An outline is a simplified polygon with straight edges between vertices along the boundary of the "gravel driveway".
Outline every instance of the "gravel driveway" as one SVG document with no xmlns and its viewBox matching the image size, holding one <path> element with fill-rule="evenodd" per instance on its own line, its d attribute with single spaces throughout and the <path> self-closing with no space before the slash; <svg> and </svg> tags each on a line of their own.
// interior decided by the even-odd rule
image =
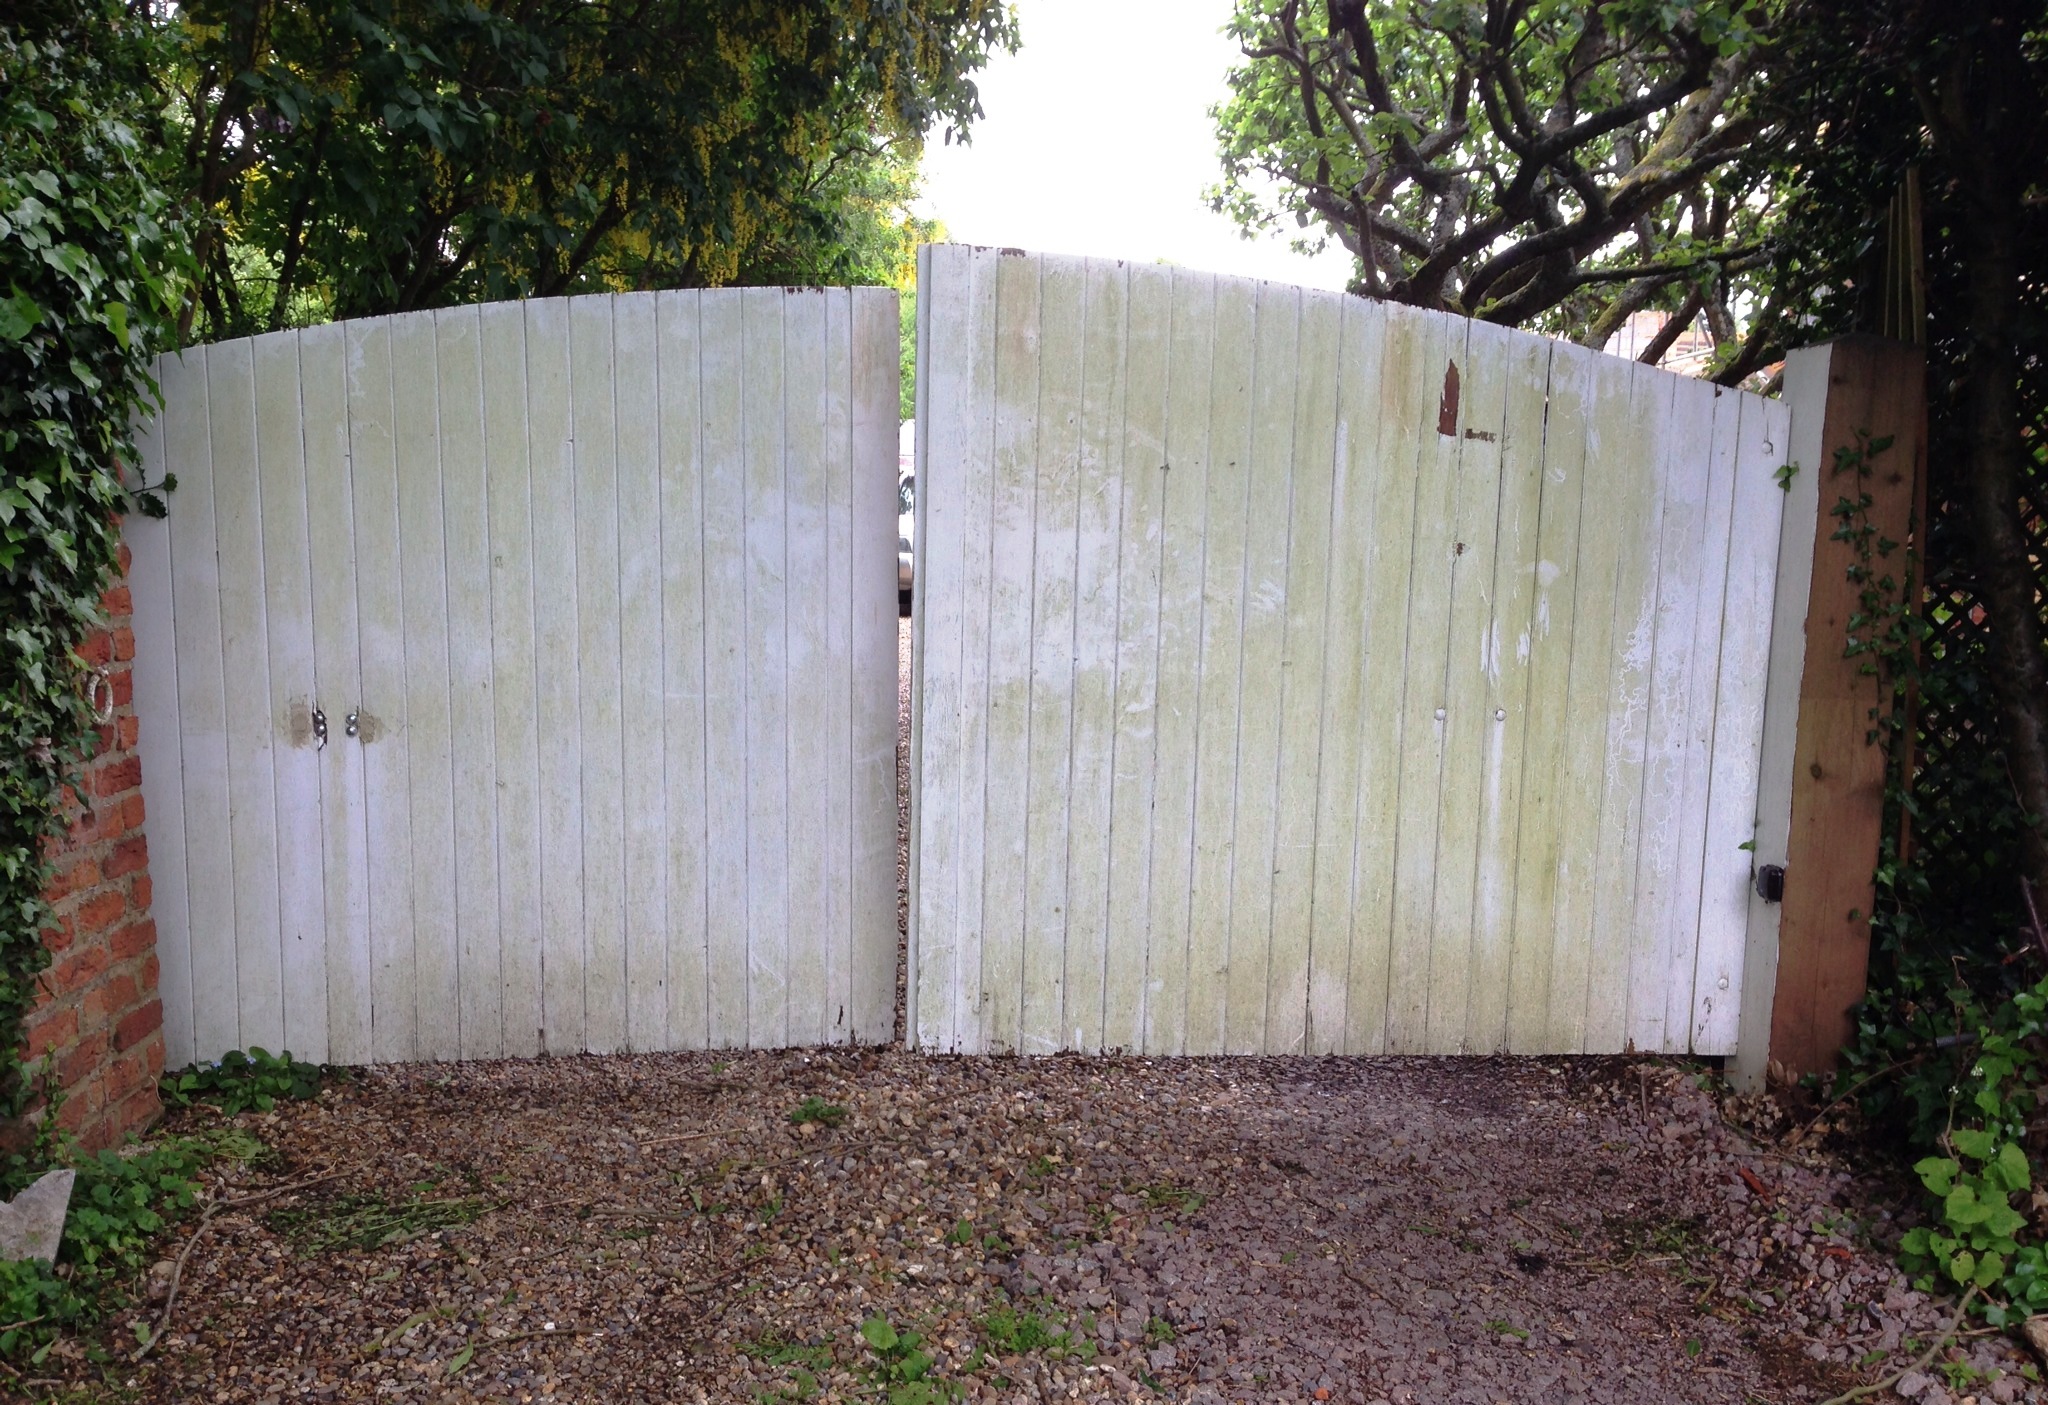
<svg viewBox="0 0 2048 1405">
<path fill-rule="evenodd" d="M 272 1149 L 215 1194 L 244 1196 L 322 1176 L 317 1185 L 217 1215 L 184 1272 L 161 1351 L 132 1376 L 135 1399 L 161 1402 L 331 1400 L 590 1402 L 886 1399 L 897 1405 L 977 1400 L 1792 1402 L 1817 1400 L 1884 1373 L 1938 1338 L 1949 1309 L 1906 1290 L 1882 1246 L 1893 1236 L 1882 1188 L 1747 1142 L 1686 1068 L 1628 1060 L 938 1059 L 884 1049 L 590 1058 L 383 1068 L 242 1124 Z M 1925 1405 L 2038 1398 L 2007 1341 L 1981 1335 L 1900 1386 Z M 98 1380 L 94 1367 L 59 1353 L 43 1369 Z M 152 1280 L 153 1320 L 171 1275 L 168 1259 Z M 203 1109 L 173 1119 L 179 1131 L 215 1118 Z"/>
</svg>

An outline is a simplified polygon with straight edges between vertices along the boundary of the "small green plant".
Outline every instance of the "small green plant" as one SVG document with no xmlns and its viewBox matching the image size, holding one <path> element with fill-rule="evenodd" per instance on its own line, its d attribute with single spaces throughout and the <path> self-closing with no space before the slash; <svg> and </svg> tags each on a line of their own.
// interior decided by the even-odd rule
<svg viewBox="0 0 2048 1405">
<path fill-rule="evenodd" d="M 945 1237 L 945 1243 L 956 1246 L 963 1246 L 972 1243 L 974 1239 L 974 1229 L 969 1219 L 961 1218 Z"/>
<path fill-rule="evenodd" d="M 1488 1331 L 1497 1335 L 1506 1335 L 1514 1337 L 1525 1342 L 1531 1334 L 1528 1330 L 1513 1325 L 1505 1320 L 1490 1320 L 1485 1324 Z"/>
<path fill-rule="evenodd" d="M 1027 1166 L 1026 1175 L 1034 1179 L 1043 1179 L 1050 1176 L 1057 1168 L 1058 1163 L 1056 1159 L 1047 1155 L 1036 1156 Z"/>
<path fill-rule="evenodd" d="M 1056 1358 L 1069 1357 L 1084 1361 L 1093 1359 L 1096 1351 L 1094 1342 L 1076 1338 L 1053 1319 L 1003 1303 L 976 1320 L 987 1348 L 996 1355 L 1011 1356 L 1041 1351 Z"/>
<path fill-rule="evenodd" d="M 786 1391 L 756 1393 L 761 1401 L 790 1399 L 809 1400 L 818 1396 L 820 1388 L 818 1373 L 829 1371 L 835 1357 L 829 1343 L 806 1344 L 794 1342 L 771 1329 L 753 1339 L 741 1342 L 738 1347 L 741 1354 L 764 1362 L 769 1365 L 790 1368 L 790 1382 Z"/>
<path fill-rule="evenodd" d="M 1173 1342 L 1177 1337 L 1177 1331 L 1172 1324 L 1157 1316 L 1153 1316 L 1146 1325 L 1144 1339 L 1149 1345 L 1159 1345 Z"/>
<path fill-rule="evenodd" d="M 186 1107 L 202 1102 L 212 1104 L 230 1116 L 253 1109 L 268 1113 L 279 1100 L 305 1100 L 317 1095 L 326 1072 L 319 1066 L 294 1059 L 289 1051 L 276 1056 L 257 1046 L 245 1051 L 229 1051 L 213 1064 L 196 1064 L 164 1076 L 159 1086 L 162 1099 L 167 1106 Z"/>
<path fill-rule="evenodd" d="M 816 1123 L 831 1128 L 837 1128 L 848 1114 L 844 1107 L 827 1102 L 814 1095 L 806 1096 L 801 1104 L 789 1113 L 788 1120 L 797 1125 Z"/>
<path fill-rule="evenodd" d="M 859 1332 L 877 1360 L 867 1373 L 870 1384 L 883 1393 L 888 1405 L 945 1405 L 963 1393 L 959 1385 L 934 1376 L 935 1359 L 921 1348 L 922 1336 L 917 1331 L 895 1328 L 884 1315 L 875 1315 L 862 1322 Z"/>
<path fill-rule="evenodd" d="M 1140 1187 L 1140 1193 L 1148 1208 L 1171 1215 L 1193 1214 L 1207 1201 L 1203 1194 L 1168 1181 Z"/>
</svg>

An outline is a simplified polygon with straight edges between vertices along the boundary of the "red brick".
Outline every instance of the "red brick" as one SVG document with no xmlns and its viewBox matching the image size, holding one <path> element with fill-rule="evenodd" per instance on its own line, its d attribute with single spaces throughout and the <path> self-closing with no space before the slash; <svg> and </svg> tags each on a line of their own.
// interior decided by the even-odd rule
<svg viewBox="0 0 2048 1405">
<path fill-rule="evenodd" d="M 118 929 L 108 938 L 107 945 L 113 960 L 124 961 L 155 950 L 156 930 L 152 919 L 146 918 Z"/>
<path fill-rule="evenodd" d="M 102 608 L 109 617 L 120 617 L 132 614 L 132 593 L 126 582 L 110 587 L 102 596 Z"/>
<path fill-rule="evenodd" d="M 72 861 L 59 868 L 44 889 L 44 899 L 54 904 L 71 895 L 93 886 L 100 879 L 100 869 L 89 855 L 79 855 Z"/>
<path fill-rule="evenodd" d="M 150 911 L 153 899 L 153 880 L 149 873 L 145 871 L 137 876 L 131 885 L 130 896 L 131 909 L 139 913 L 146 913 Z"/>
<path fill-rule="evenodd" d="M 131 566 L 132 556 L 130 548 L 124 540 L 118 547 L 117 552 L 118 573 L 124 578 L 128 575 Z"/>
<path fill-rule="evenodd" d="M 113 659 L 121 661 L 128 661 L 134 659 L 134 634 L 132 628 L 124 625 L 112 630 L 112 639 Z"/>
<path fill-rule="evenodd" d="M 92 753 L 96 757 L 103 757 L 112 752 L 115 745 L 116 732 L 113 723 L 111 721 L 98 725 L 94 730 L 95 742 Z"/>
<path fill-rule="evenodd" d="M 139 718 L 133 715 L 123 715 L 115 719 L 117 745 L 125 750 L 137 747 L 139 740 Z M 129 702 L 129 698 L 119 696 L 120 689 L 117 685 L 116 706 L 124 706 Z M 128 675 L 123 674 L 118 682 L 128 679 Z"/>
<path fill-rule="evenodd" d="M 73 914 L 75 929 L 81 932 L 92 933 L 106 930 L 127 911 L 127 898 L 117 890 L 102 890 L 85 899 Z"/>
<path fill-rule="evenodd" d="M 96 1121 L 104 1105 L 104 1093 L 97 1079 L 78 1086 L 66 1088 L 64 1104 L 58 1109 L 57 1122 L 61 1126 L 76 1133 Z"/>
<path fill-rule="evenodd" d="M 166 1053 L 164 1041 L 161 1037 L 151 1037 L 142 1046 L 153 1077 L 161 1077 L 165 1069 Z"/>
<path fill-rule="evenodd" d="M 51 1009 L 48 1014 L 29 1019 L 27 1032 L 26 1057 L 32 1061 L 40 1058 L 51 1050 L 69 1044 L 76 1037 L 78 1030 L 78 1013 L 75 1007 L 67 1005 Z"/>
<path fill-rule="evenodd" d="M 145 807 L 142 795 L 138 792 L 128 796 L 122 803 L 122 815 L 124 832 L 131 832 L 142 828 L 145 817 Z"/>
<path fill-rule="evenodd" d="M 117 878 L 146 869 L 148 860 L 146 839 L 139 834 L 116 845 L 105 859 L 102 870 L 108 879 Z"/>
<path fill-rule="evenodd" d="M 103 1031 L 86 1033 L 73 1045 L 59 1055 L 57 1069 L 60 1085 L 68 1089 L 84 1082 L 106 1059 L 108 1053 L 107 1034 Z"/>
<path fill-rule="evenodd" d="M 105 942 L 93 942 L 82 946 L 68 958 L 52 967 L 44 977 L 51 989 L 61 995 L 79 991 L 96 979 L 112 966 L 114 958 Z"/>
<path fill-rule="evenodd" d="M 44 946 L 53 953 L 59 953 L 69 948 L 75 940 L 75 930 L 69 917 L 61 917 L 57 926 L 43 931 L 42 938 Z"/>
<path fill-rule="evenodd" d="M 117 1025 L 114 1033 L 113 1046 L 117 1051 L 128 1051 L 162 1027 L 162 1005 L 160 1000 L 154 999 L 123 1017 Z"/>
<path fill-rule="evenodd" d="M 115 1103 L 153 1080 L 145 1052 L 140 1049 L 133 1049 L 116 1058 L 108 1067 L 104 1075 L 104 1097 L 106 1102 Z"/>
<path fill-rule="evenodd" d="M 78 646 L 76 651 L 80 659 L 89 666 L 103 665 L 113 658 L 113 638 L 108 630 L 96 630 L 87 636 Z"/>
<path fill-rule="evenodd" d="M 153 993 L 159 989 L 160 981 L 160 969 L 157 955 L 153 947 L 138 963 L 137 974 L 140 991 Z"/>
<path fill-rule="evenodd" d="M 137 789 L 141 783 L 141 758 L 132 754 L 115 759 L 111 757 L 96 769 L 92 779 L 93 794 L 98 797 L 113 796 Z"/>
<path fill-rule="evenodd" d="M 124 972 L 117 972 L 86 994 L 83 1004 L 83 1011 L 87 1020 L 103 1026 L 138 1003 L 140 994 L 135 977 Z"/>
<path fill-rule="evenodd" d="M 114 1142 L 128 1134 L 142 1132 L 162 1115 L 162 1106 L 156 1085 L 153 1080 L 146 1086 L 135 1091 L 104 1111 L 102 1123 Z"/>
</svg>

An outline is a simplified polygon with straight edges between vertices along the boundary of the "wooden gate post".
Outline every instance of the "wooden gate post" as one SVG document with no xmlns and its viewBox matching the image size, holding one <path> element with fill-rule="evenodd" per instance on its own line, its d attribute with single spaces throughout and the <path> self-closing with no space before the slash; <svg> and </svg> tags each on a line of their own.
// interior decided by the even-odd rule
<svg viewBox="0 0 2048 1405">
<path fill-rule="evenodd" d="M 1793 1077 L 1829 1069 L 1854 1029 L 1850 1011 L 1865 993 L 1875 869 L 1883 817 L 1886 752 L 1870 741 L 1881 690 L 1869 657 L 1846 654 L 1851 618 L 1865 608 L 1865 585 L 1850 576 L 1863 557 L 1855 539 L 1864 525 L 1873 551 L 1871 587 L 1887 578 L 1907 590 L 1907 541 L 1925 450 L 1924 353 L 1905 343 L 1859 335 L 1790 353 L 1783 391 L 1792 414 L 1787 462 L 1794 465 L 1784 503 L 1766 701 L 1752 889 L 1734 1082 L 1740 1090 L 1759 1090 L 1773 1071 Z M 1773 866 L 1782 873 L 1782 903 L 1764 894 Z"/>
</svg>

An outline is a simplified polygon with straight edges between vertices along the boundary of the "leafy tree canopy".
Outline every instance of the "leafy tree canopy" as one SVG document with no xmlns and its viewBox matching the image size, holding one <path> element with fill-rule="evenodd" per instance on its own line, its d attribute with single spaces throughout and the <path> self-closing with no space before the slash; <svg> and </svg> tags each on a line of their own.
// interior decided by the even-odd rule
<svg viewBox="0 0 2048 1405">
<path fill-rule="evenodd" d="M 1766 174 L 1742 157 L 1773 134 L 1756 101 L 1773 3 L 1751 0 L 1239 0 L 1230 28 L 1247 60 L 1230 75 L 1230 97 L 1215 111 L 1225 177 L 1211 199 L 1250 233 L 1292 222 L 1312 250 L 1335 238 L 1357 260 L 1354 292 L 1559 333 L 1598 347 L 1638 309 L 1667 308 L 1681 328 L 1702 311 L 1739 377 L 1755 365 L 1736 348 L 1750 277 L 1765 259 L 1772 208 Z"/>
<path fill-rule="evenodd" d="M 180 79 L 189 185 L 205 218 L 197 239 L 202 275 L 187 323 L 209 338 L 316 320 L 497 298 L 628 288 L 716 285 L 742 279 L 868 276 L 902 254 L 901 200 L 921 137 L 937 124 L 961 130 L 979 113 L 971 75 L 994 49 L 1014 44 L 1014 26 L 1001 0 L 258 0 L 194 0 L 177 11 L 189 53 Z"/>
</svg>

